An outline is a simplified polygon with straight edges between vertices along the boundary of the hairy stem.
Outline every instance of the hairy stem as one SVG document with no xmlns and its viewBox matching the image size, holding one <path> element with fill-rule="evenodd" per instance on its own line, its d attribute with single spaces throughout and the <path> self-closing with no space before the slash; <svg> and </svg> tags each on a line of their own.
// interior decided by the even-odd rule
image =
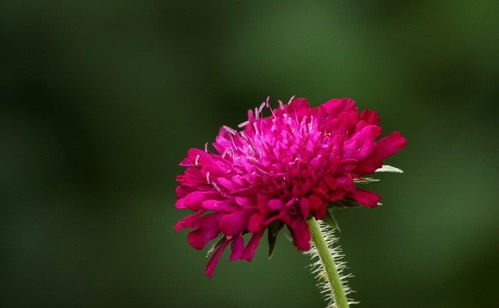
<svg viewBox="0 0 499 308">
<path fill-rule="evenodd" d="M 345 290 L 342 283 L 337 267 L 331 254 L 329 248 L 319 227 L 317 221 L 313 218 L 307 220 L 310 229 L 313 242 L 316 248 L 319 255 L 320 259 L 323 264 L 329 283 L 333 292 L 335 302 L 337 308 L 348 308 L 349 306 L 348 301 Z"/>
</svg>

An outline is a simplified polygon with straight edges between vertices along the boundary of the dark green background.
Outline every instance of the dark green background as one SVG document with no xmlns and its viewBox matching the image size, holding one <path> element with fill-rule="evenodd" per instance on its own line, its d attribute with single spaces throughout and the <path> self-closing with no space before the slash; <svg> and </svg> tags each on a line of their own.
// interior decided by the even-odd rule
<svg viewBox="0 0 499 308">
<path fill-rule="evenodd" d="M 266 242 L 262 243 L 253 263 L 221 261 L 212 281 L 204 277 L 205 255 L 187 246 L 186 232 L 174 233 L 173 224 L 187 213 L 174 209 L 175 176 L 183 170 L 177 166 L 189 147 L 201 147 L 213 138 L 222 123 L 233 126 L 245 120 L 245 112 L 267 98 L 287 100 L 292 95 L 308 97 L 315 106 L 332 97 L 353 97 L 361 107 L 379 111 L 385 131 L 400 130 L 408 139 L 409 146 L 387 162 L 406 170 L 405 175 L 382 175 L 383 181 L 371 187 L 382 195 L 385 206 L 373 210 L 365 208 L 338 212 L 342 245 L 355 278 L 349 280 L 361 307 L 491 307 L 498 303 L 498 147 L 499 43 L 497 1 L 152 1 L 43 1 L 1 0 L 0 5 L 0 132 L 2 260 L 2 307 L 322 307 L 323 303 L 306 268 L 308 260 L 283 237 L 271 262 L 266 259 Z"/>
</svg>

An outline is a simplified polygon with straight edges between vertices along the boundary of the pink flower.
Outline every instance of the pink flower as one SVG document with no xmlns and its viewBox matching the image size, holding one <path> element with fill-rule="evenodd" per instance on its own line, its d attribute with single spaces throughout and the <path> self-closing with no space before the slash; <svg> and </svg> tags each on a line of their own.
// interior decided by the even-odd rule
<svg viewBox="0 0 499 308">
<path fill-rule="evenodd" d="M 355 102 L 349 98 L 333 99 L 314 109 L 305 98 L 296 98 L 286 105 L 280 103 L 278 108 L 274 109 L 266 102 L 248 113 L 248 120 L 238 126 L 243 129 L 239 131 L 223 126 L 213 144 L 214 152 L 194 148 L 189 150 L 187 156 L 180 164 L 188 169 L 176 179 L 180 183 L 176 190 L 178 209 L 188 209 L 195 212 L 176 223 L 175 230 L 186 228 L 195 229 L 188 234 L 188 241 L 194 249 L 202 250 L 209 242 L 222 235 L 206 268 L 206 275 L 211 277 L 224 249 L 230 244 L 231 250 L 230 261 L 240 259 L 251 261 L 261 238 L 269 226 L 279 229 L 284 225 L 288 227 L 298 250 L 310 250 L 310 233 L 306 221 L 310 216 L 320 219 L 327 215 L 327 206 L 344 199 L 350 199 L 369 207 L 376 207 L 380 198 L 377 194 L 357 188 L 354 181 L 372 173 L 382 166 L 382 160 L 402 149 L 406 144 L 406 139 L 397 131 L 377 141 L 381 134 L 378 114 L 370 110 L 358 111 Z M 248 243 L 244 240 L 245 234 L 251 234 Z M 264 109 L 268 110 L 268 117 L 262 116 Z"/>
</svg>

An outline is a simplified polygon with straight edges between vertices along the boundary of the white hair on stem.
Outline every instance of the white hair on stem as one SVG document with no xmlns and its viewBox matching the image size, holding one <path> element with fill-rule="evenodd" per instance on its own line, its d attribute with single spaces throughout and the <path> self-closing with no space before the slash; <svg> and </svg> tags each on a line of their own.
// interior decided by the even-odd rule
<svg viewBox="0 0 499 308">
<path fill-rule="evenodd" d="M 318 219 L 317 223 L 327 245 L 330 253 L 336 265 L 339 276 L 347 297 L 348 303 L 350 305 L 360 303 L 351 298 L 350 295 L 355 292 L 347 284 L 347 279 L 355 276 L 345 273 L 347 267 L 346 262 L 342 260 L 344 256 L 338 243 L 339 239 L 335 234 L 335 229 L 329 225 Z M 310 271 L 315 277 L 317 281 L 317 285 L 327 304 L 326 308 L 336 308 L 334 293 L 327 276 L 324 265 L 312 240 L 311 245 L 311 249 L 304 254 L 311 256 L 311 263 L 309 266 Z"/>
</svg>

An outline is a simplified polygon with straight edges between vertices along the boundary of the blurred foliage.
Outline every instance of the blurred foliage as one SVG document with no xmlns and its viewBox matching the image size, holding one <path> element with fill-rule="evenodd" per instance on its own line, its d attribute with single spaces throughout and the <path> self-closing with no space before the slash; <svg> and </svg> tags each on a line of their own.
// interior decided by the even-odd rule
<svg viewBox="0 0 499 308">
<path fill-rule="evenodd" d="M 0 180 L 2 215 L 2 307 L 323 307 L 323 303 L 306 268 L 308 260 L 285 239 L 279 239 L 272 261 L 266 259 L 266 248 L 261 246 L 253 263 L 222 261 L 212 281 L 204 277 L 205 255 L 189 247 L 183 233 L 174 233 L 173 224 L 187 213 L 174 209 L 175 176 L 183 170 L 177 166 L 189 147 L 202 147 L 206 141 L 212 141 L 220 124 L 234 125 L 245 120 L 245 111 L 267 98 L 287 100 L 292 95 L 308 97 L 316 106 L 329 98 L 347 96 L 356 99 L 361 107 L 379 110 L 386 132 L 399 129 L 407 136 L 410 146 L 387 162 L 406 171 L 405 175 L 383 175 L 383 181 L 370 186 L 384 197 L 384 206 L 374 210 L 366 208 L 338 211 L 343 247 L 355 278 L 350 280 L 362 307 L 490 307 L 498 303 L 498 199 L 497 174 L 499 73 L 498 6 L 496 1 L 274 1 L 109 1 L 4 0 L 0 2 L 1 164 L 4 176 Z"/>
</svg>

